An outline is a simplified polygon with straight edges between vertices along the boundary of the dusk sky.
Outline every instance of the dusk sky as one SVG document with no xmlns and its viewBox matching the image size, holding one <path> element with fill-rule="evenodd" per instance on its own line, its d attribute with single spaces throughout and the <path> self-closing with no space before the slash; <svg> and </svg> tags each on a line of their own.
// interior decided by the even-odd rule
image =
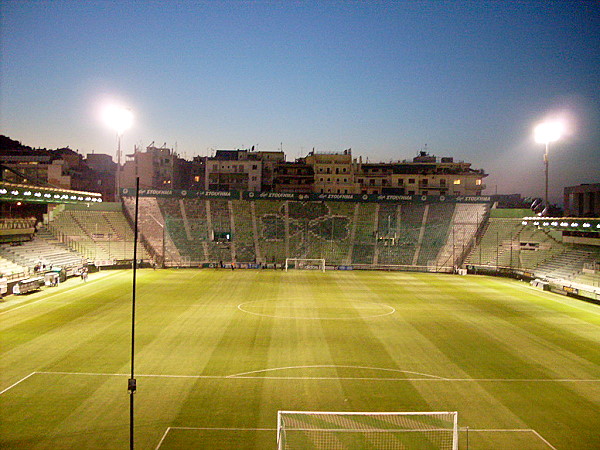
<svg viewBox="0 0 600 450">
<path fill-rule="evenodd" d="M 352 148 L 353 155 L 374 162 L 410 159 L 425 147 L 432 154 L 467 161 L 489 173 L 486 193 L 515 193 L 542 197 L 544 180 L 543 145 L 534 142 L 532 128 L 546 117 L 560 117 L 567 122 L 567 135 L 550 147 L 551 201 L 560 201 L 564 185 L 600 182 L 600 1 L 518 2 L 514 1 L 280 2 L 179 1 L 175 2 L 1 1 L 1 63 L 0 132 L 29 146 L 52 148 L 68 146 L 82 153 L 116 153 L 116 134 L 102 122 L 100 110 L 109 101 L 131 108 L 135 117 L 133 127 L 123 134 L 123 153 L 132 153 L 134 145 L 163 144 L 174 147 L 181 156 L 210 155 L 212 150 L 256 147 L 261 150 L 283 149 L 290 161 L 312 150 L 327 152 Z"/>
</svg>

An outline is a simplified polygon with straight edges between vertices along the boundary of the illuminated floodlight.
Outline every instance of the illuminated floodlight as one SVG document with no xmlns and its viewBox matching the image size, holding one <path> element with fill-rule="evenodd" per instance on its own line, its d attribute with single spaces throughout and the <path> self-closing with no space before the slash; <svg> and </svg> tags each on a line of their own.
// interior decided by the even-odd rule
<svg viewBox="0 0 600 450">
<path fill-rule="evenodd" d="M 564 133 L 564 124 L 559 121 L 548 121 L 537 125 L 534 130 L 534 136 L 537 143 L 545 144 L 556 141 L 561 138 Z"/>
<path fill-rule="evenodd" d="M 590 224 L 588 223 L 584 223 L 583 226 L 583 228 L 589 228 L 590 226 Z"/>
<path fill-rule="evenodd" d="M 554 120 L 550 121 L 546 121 L 537 125 L 534 129 L 534 136 L 537 143 L 545 144 L 544 162 L 545 168 L 545 194 L 544 203 L 545 207 L 542 215 L 549 211 L 548 187 L 549 169 L 549 146 L 550 142 L 554 142 L 561 138 L 565 131 L 565 127 L 563 122 L 558 120 Z"/>
<path fill-rule="evenodd" d="M 528 224 L 528 222 L 526 221 L 522 221 L 522 225 L 524 225 L 524 226 Z"/>
<path fill-rule="evenodd" d="M 107 105 L 103 111 L 103 116 L 104 122 L 120 136 L 133 125 L 133 114 L 131 110 L 122 106 L 112 105 Z"/>
</svg>

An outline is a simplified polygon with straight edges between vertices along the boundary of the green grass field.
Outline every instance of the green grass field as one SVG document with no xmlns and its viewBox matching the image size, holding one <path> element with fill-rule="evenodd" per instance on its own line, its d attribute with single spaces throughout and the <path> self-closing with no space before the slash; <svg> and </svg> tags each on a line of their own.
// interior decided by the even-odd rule
<svg viewBox="0 0 600 450">
<path fill-rule="evenodd" d="M 135 369 L 138 387 L 135 397 L 135 443 L 137 449 L 218 448 L 275 449 L 277 410 L 364 411 L 459 411 L 460 449 L 488 449 L 600 449 L 600 306 L 532 289 L 524 283 L 496 278 L 411 273 L 218 270 L 191 270 L 138 271 Z M 0 449 L 128 448 L 129 442 L 129 396 L 126 383 L 131 369 L 131 271 L 108 271 L 91 275 L 87 284 L 75 278 L 56 288 L 21 297 L 9 296 L 0 306 L 1 359 L 0 368 Z"/>
</svg>

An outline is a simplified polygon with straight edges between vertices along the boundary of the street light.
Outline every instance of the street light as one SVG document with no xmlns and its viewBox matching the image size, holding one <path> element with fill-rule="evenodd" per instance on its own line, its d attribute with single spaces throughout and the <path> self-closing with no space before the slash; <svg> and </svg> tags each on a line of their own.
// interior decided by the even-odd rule
<svg viewBox="0 0 600 450">
<path fill-rule="evenodd" d="M 131 110 L 122 106 L 110 105 L 103 110 L 103 116 L 105 123 L 117 133 L 117 172 L 115 180 L 115 200 L 117 200 L 119 195 L 120 185 L 121 153 L 121 138 L 124 132 L 132 126 L 133 122 L 133 114 Z"/>
<path fill-rule="evenodd" d="M 534 130 L 535 142 L 545 144 L 545 152 L 544 156 L 545 170 L 545 206 L 544 211 L 547 212 L 549 208 L 548 193 L 549 154 L 549 143 L 557 141 L 561 137 L 564 132 L 564 125 L 558 121 L 551 121 L 547 122 L 544 122 L 536 126 Z"/>
</svg>

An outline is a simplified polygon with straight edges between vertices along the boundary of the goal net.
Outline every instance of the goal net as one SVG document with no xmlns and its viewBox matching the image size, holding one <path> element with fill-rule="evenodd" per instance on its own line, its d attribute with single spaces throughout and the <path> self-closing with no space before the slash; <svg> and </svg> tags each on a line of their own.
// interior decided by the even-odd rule
<svg viewBox="0 0 600 450">
<path fill-rule="evenodd" d="M 277 437 L 278 449 L 364 449 L 431 449 L 458 450 L 458 435 L 457 412 L 318 412 L 278 411 Z"/>
<path fill-rule="evenodd" d="M 313 259 L 291 258 L 286 258 L 285 265 L 285 270 L 291 269 L 310 270 L 316 270 L 325 271 L 325 259 Z"/>
</svg>

